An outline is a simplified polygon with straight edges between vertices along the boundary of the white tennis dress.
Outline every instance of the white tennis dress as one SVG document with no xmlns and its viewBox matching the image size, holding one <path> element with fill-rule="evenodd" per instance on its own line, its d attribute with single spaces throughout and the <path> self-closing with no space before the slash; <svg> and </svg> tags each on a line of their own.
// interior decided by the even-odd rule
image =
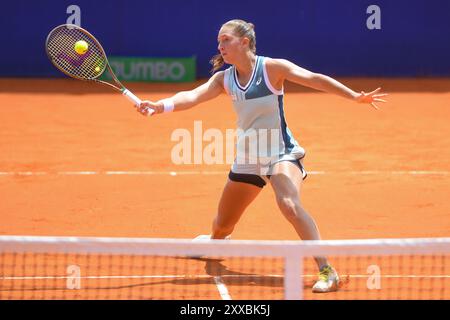
<svg viewBox="0 0 450 320">
<path fill-rule="evenodd" d="M 284 94 L 283 90 L 275 90 L 269 81 L 265 64 L 266 58 L 261 56 L 256 56 L 256 63 L 251 77 L 245 88 L 239 84 L 236 69 L 233 65 L 224 71 L 224 86 L 225 90 L 232 100 L 233 106 L 237 114 L 237 154 L 231 169 L 234 173 L 265 175 L 270 174 L 271 167 L 277 162 L 287 160 L 297 160 L 305 157 L 305 151 L 294 138 L 287 125 L 284 114 L 284 106 L 283 102 Z"/>
</svg>

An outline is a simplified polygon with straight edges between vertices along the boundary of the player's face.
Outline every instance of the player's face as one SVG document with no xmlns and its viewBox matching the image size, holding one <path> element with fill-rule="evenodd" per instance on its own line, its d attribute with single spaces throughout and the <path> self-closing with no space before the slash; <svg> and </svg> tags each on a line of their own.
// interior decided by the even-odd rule
<svg viewBox="0 0 450 320">
<path fill-rule="evenodd" d="M 218 49 L 223 58 L 226 63 L 230 64 L 234 64 L 236 60 L 245 49 L 245 47 L 243 39 L 235 35 L 230 28 L 224 27 L 219 31 L 218 38 Z"/>
</svg>

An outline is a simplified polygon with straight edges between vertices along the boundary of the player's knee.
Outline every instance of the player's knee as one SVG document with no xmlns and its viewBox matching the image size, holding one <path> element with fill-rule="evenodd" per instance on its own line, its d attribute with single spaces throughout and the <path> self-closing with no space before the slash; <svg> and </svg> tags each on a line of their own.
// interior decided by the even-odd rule
<svg viewBox="0 0 450 320">
<path fill-rule="evenodd" d="M 300 204 L 298 200 L 292 197 L 288 197 L 287 196 L 283 197 L 278 197 L 277 200 L 278 205 L 280 209 L 286 218 L 291 221 L 291 220 L 298 219 L 299 216 L 301 212 L 300 211 Z"/>
</svg>

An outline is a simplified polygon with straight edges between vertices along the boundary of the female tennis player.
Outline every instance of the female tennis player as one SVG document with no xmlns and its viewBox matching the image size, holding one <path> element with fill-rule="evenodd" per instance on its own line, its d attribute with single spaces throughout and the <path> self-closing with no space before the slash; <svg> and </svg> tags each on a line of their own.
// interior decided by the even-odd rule
<svg viewBox="0 0 450 320">
<path fill-rule="evenodd" d="M 369 93 L 354 91 L 337 81 L 325 75 L 311 72 L 283 59 L 275 59 L 256 55 L 256 38 L 253 24 L 240 20 L 232 20 L 223 24 L 218 34 L 218 54 L 211 59 L 214 75 L 204 84 L 190 91 L 180 92 L 169 98 L 155 102 L 143 101 L 137 111 L 147 116 L 152 109 L 157 114 L 165 112 L 185 110 L 216 97 L 224 91 L 230 96 L 238 117 L 237 154 L 228 176 L 218 207 L 218 211 L 212 226 L 212 234 L 199 238 L 225 239 L 230 235 L 244 211 L 269 181 L 276 195 L 276 200 L 280 210 L 295 229 L 300 238 L 304 240 L 317 240 L 321 238 L 318 228 L 313 218 L 303 207 L 300 200 L 300 187 L 307 174 L 303 166 L 305 151 L 294 138 L 288 127 L 284 115 L 283 92 L 283 82 L 288 81 L 323 91 L 339 95 L 359 103 L 366 103 L 377 109 L 376 102 L 385 102 L 379 88 Z M 337 290 L 340 281 L 337 273 L 324 257 L 315 257 L 319 270 L 319 278 L 313 287 L 313 292 L 328 292 Z M 250 147 L 249 139 L 256 136 L 258 143 L 265 137 L 264 143 L 263 154 Z M 231 65 L 226 71 L 218 71 L 225 63 Z"/>
</svg>

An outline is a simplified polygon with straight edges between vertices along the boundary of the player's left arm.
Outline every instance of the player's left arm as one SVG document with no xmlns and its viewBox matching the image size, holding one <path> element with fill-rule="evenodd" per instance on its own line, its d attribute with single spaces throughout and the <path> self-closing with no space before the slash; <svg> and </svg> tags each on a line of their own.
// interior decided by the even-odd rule
<svg viewBox="0 0 450 320">
<path fill-rule="evenodd" d="M 378 88 L 366 94 L 364 91 L 356 92 L 338 81 L 328 76 L 319 73 L 315 73 L 301 67 L 285 59 L 269 59 L 267 62 L 267 68 L 273 76 L 276 82 L 283 82 L 286 80 L 295 83 L 321 91 L 335 94 L 343 97 L 348 98 L 360 103 L 370 103 L 374 108 L 378 109 L 376 102 L 387 102 L 382 98 L 388 94 L 383 93 L 379 93 L 382 88 Z"/>
</svg>

